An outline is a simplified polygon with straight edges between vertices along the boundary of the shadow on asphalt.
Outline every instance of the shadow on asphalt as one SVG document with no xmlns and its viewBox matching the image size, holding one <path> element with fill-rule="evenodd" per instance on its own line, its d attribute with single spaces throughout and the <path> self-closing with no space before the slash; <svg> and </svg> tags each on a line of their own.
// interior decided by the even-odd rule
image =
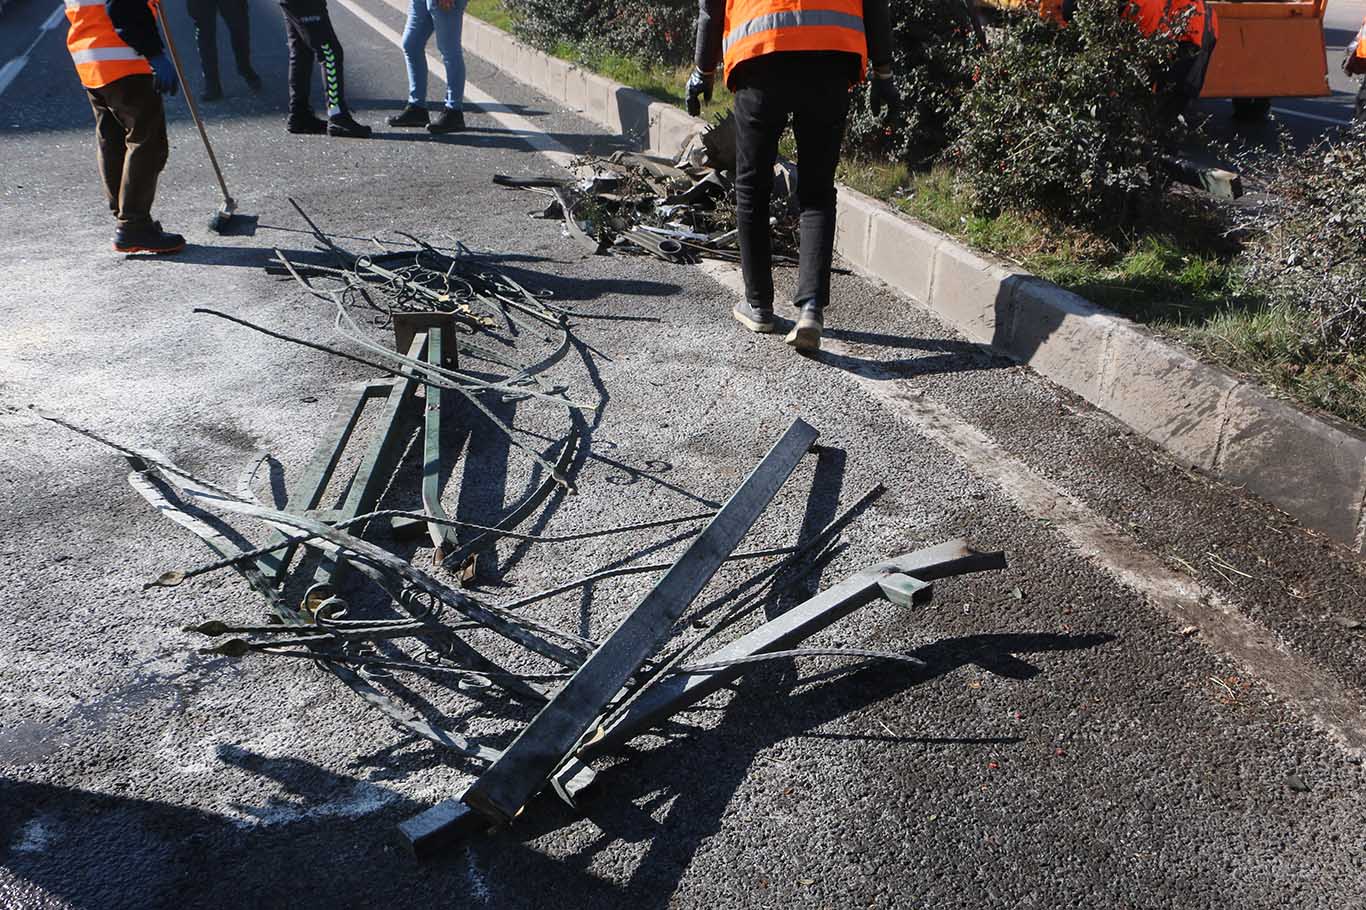
<svg viewBox="0 0 1366 910">
<path fill-rule="evenodd" d="M 362 906 L 365 902 L 441 892 L 450 907 L 491 892 L 514 904 L 539 904 L 552 893 L 560 906 L 589 906 L 590 900 L 638 908 L 668 906 L 697 850 L 721 827 L 724 812 L 761 753 L 782 740 L 805 736 L 832 742 L 861 741 L 969 750 L 1018 744 L 1020 737 L 983 734 L 971 728 L 981 721 L 965 718 L 962 736 L 872 735 L 824 732 L 822 726 L 970 665 L 1021 680 L 1042 672 L 1020 655 L 1094 648 L 1116 639 L 1114 635 L 1025 633 L 968 636 L 940 641 L 911 651 L 927 665 L 913 672 L 876 665 L 852 672 L 837 670 L 796 681 L 789 669 L 761 668 L 746 675 L 719 725 L 707 731 L 672 723 L 664 746 L 625 752 L 625 760 L 603 770 L 584 812 L 598 831 L 583 847 L 567 857 L 550 856 L 527 842 L 575 823 L 577 815 L 551 798 L 540 798 L 512 828 L 488 835 L 447 858 L 419 868 L 395 843 L 394 824 L 426 807 L 378 783 L 444 760 L 434 748 L 364 757 L 355 766 L 381 769 L 366 780 L 330 772 L 302 760 L 264 756 L 236 746 L 219 746 L 216 760 L 245 776 L 274 781 L 282 791 L 249 803 L 241 801 L 260 786 L 239 787 L 210 810 L 0 777 L 0 859 L 7 875 L 31 883 L 80 910 L 126 907 Z M 605 881 L 591 871 L 596 856 L 618 841 L 648 844 L 625 885 Z M 110 790 L 125 789 L 138 772 L 131 768 L 111 769 Z"/>
<path fill-rule="evenodd" d="M 811 359 L 864 378 L 881 379 L 998 369 L 1011 366 L 1013 362 L 986 345 L 966 341 L 898 336 L 828 327 L 823 334 L 832 339 L 884 351 L 920 350 L 926 353 L 921 356 L 905 357 L 858 356 L 822 350 L 808 354 Z M 786 333 L 792 326 L 791 320 L 776 319 L 778 333 Z"/>
</svg>

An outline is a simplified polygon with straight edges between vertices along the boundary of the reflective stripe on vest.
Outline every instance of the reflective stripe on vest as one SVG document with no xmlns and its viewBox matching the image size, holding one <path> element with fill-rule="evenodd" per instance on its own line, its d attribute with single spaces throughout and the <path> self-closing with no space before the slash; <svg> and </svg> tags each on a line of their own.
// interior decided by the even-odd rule
<svg viewBox="0 0 1366 910">
<path fill-rule="evenodd" d="M 777 52 L 796 51 L 835 51 L 851 53 L 858 56 L 860 79 L 866 67 L 867 50 L 862 0 L 727 0 L 723 43 L 725 78 L 728 84 L 734 67 L 749 59 Z"/>
<path fill-rule="evenodd" d="M 64 0 L 70 27 L 67 38 L 67 45 L 82 83 L 86 88 L 97 89 L 131 75 L 147 75 L 152 73 L 149 62 L 119 37 L 109 17 L 103 0 Z"/>
</svg>

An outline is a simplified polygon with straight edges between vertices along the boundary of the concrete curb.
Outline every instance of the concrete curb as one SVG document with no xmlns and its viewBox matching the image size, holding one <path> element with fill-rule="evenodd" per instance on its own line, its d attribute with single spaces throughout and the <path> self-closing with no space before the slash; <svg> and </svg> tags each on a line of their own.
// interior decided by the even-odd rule
<svg viewBox="0 0 1366 910">
<path fill-rule="evenodd" d="M 1366 553 L 1366 433 L 1333 419 L 1309 413 L 1220 368 L 1207 365 L 1129 321 L 1055 285 L 971 251 L 947 235 L 905 217 L 884 204 L 845 187 L 839 189 L 836 249 L 852 267 L 927 306 L 971 340 L 996 348 L 1108 412 L 1185 463 L 1250 491 L 1312 528 L 1360 553 Z M 464 39 L 467 50 L 643 148 L 676 155 L 705 124 L 673 106 L 531 48 L 485 22 L 467 16 Z"/>
</svg>

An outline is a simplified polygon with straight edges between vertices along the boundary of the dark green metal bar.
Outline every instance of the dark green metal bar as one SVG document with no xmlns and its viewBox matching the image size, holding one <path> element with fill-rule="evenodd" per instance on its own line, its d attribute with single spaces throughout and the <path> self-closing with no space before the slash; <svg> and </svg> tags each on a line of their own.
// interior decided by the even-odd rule
<svg viewBox="0 0 1366 910">
<path fill-rule="evenodd" d="M 335 520 L 340 521 L 373 510 L 395 466 L 394 461 L 400 441 L 399 436 L 414 403 L 419 382 L 416 376 L 392 380 L 385 408 L 375 435 L 365 456 L 354 474 L 344 502 L 335 512 Z M 333 554 L 327 554 L 321 560 L 314 574 L 314 579 L 305 600 L 311 602 L 336 594 L 338 577 L 345 563 Z M 428 343 L 427 333 L 421 333 L 415 336 L 408 356 L 416 358 L 423 357 Z"/>
<path fill-rule="evenodd" d="M 288 495 L 286 509 L 298 513 L 308 512 L 317 508 L 368 401 L 371 397 L 387 396 L 391 387 L 390 382 L 369 382 L 342 400 L 320 438 L 320 442 L 299 480 L 293 485 Z M 260 564 L 277 585 L 281 582 L 297 548 L 292 546 L 279 553 L 267 554 L 259 559 Z M 283 542 L 287 536 L 277 530 L 272 535 L 271 543 Z"/>
<path fill-rule="evenodd" d="M 422 488 L 422 499 L 425 513 L 443 520 L 448 518 L 441 501 L 443 460 L 441 411 L 446 400 L 446 389 L 436 386 L 425 386 L 425 431 Z M 451 551 L 459 544 L 454 531 L 449 525 L 428 523 L 428 532 L 435 549 L 432 561 L 440 566 L 446 553 Z M 445 366 L 443 330 L 435 327 L 427 333 L 427 362 L 437 366 Z"/>
</svg>

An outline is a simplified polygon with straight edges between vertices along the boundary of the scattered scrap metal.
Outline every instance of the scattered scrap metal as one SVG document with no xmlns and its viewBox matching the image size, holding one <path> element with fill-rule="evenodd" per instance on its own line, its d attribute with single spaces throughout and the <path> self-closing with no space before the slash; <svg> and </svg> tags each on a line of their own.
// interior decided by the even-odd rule
<svg viewBox="0 0 1366 910">
<path fill-rule="evenodd" d="M 572 332 L 568 311 L 553 306 L 461 248 L 441 252 L 424 243 L 367 257 L 349 254 L 314 227 L 337 265 L 304 267 L 280 256 L 278 267 L 336 308 L 335 332 L 361 355 L 262 328 L 271 335 L 372 365 L 390 375 L 346 396 L 283 507 L 264 506 L 251 492 L 252 464 L 235 491 L 181 467 L 153 448 L 121 443 L 52 414 L 42 416 L 123 454 L 130 466 L 129 482 L 153 507 L 200 538 L 219 558 L 208 564 L 165 572 L 147 586 L 175 587 L 196 576 L 231 568 L 264 598 L 271 614 L 264 624 L 206 620 L 186 630 L 224 641 L 203 651 L 219 655 L 306 659 L 336 678 L 401 728 L 483 768 L 471 786 L 400 824 L 401 836 L 419 857 L 429 857 L 479 830 L 508 823 L 547 788 L 571 804 L 594 779 L 591 763 L 739 677 L 755 663 L 815 655 L 917 662 L 909 656 L 861 649 L 797 647 L 806 639 L 878 597 L 907 608 L 929 602 L 934 580 L 1005 567 L 1003 554 L 975 552 L 965 541 L 951 541 L 871 565 L 718 648 L 719 635 L 752 615 L 763 594 L 808 573 L 851 521 L 884 491 L 876 486 L 824 528 L 796 547 L 734 552 L 818 437 L 816 429 L 796 419 L 720 509 L 567 535 L 532 534 L 516 530 L 545 504 L 555 485 L 567 486 L 577 439 L 566 433 L 554 463 L 533 451 L 548 479 L 512 511 L 481 526 L 452 519 L 443 511 L 441 401 L 451 391 L 470 401 L 520 395 L 576 408 L 563 389 L 544 380 L 541 360 L 527 366 L 487 349 L 490 339 Z M 638 559 L 500 604 L 458 585 L 464 558 L 506 537 L 530 545 L 656 529 L 696 534 L 679 558 L 647 566 Z M 526 607 L 610 577 L 645 572 L 664 573 L 607 639 L 596 641 L 531 616 Z M 724 563 L 735 560 L 769 561 L 699 633 L 685 613 Z M 421 436 L 422 510 L 380 508 L 404 455 L 403 440 Z M 511 701 L 536 712 L 511 738 L 465 736 L 447 718 L 504 712 Z M 427 569 L 365 537 L 375 527 L 397 541 L 404 528 L 426 530 L 436 567 Z M 382 398 L 379 426 L 349 477 L 335 478 L 364 406 Z M 393 351 L 367 338 L 348 311 L 376 310 L 399 334 Z M 410 702 L 414 684 L 460 702 L 435 720 L 431 697 L 421 712 Z M 249 547 L 233 519 L 254 523 L 270 534 L 264 545 Z M 460 355 L 507 369 L 499 378 L 461 368 Z M 323 502 L 338 478 L 346 494 L 338 505 Z M 464 543 L 452 532 L 461 526 L 479 533 Z M 450 565 L 458 570 L 451 584 L 438 576 Z M 419 417 L 414 404 L 421 389 L 427 402 Z M 321 276 L 334 284 L 324 289 L 308 281 Z"/>
<path fill-rule="evenodd" d="M 541 192 L 551 197 L 549 204 L 537 217 L 563 221 L 565 233 L 595 253 L 619 252 L 644 254 L 674 263 L 690 263 L 702 258 L 739 262 L 734 183 L 734 116 L 728 113 L 696 138 L 675 161 L 645 154 L 618 151 L 607 157 L 583 157 L 573 163 L 577 178 L 545 176 L 523 178 L 494 174 L 493 182 L 506 188 Z M 775 262 L 794 263 L 798 242 L 798 213 L 795 205 L 796 167 L 786 161 L 775 166 L 770 218 Z"/>
</svg>

